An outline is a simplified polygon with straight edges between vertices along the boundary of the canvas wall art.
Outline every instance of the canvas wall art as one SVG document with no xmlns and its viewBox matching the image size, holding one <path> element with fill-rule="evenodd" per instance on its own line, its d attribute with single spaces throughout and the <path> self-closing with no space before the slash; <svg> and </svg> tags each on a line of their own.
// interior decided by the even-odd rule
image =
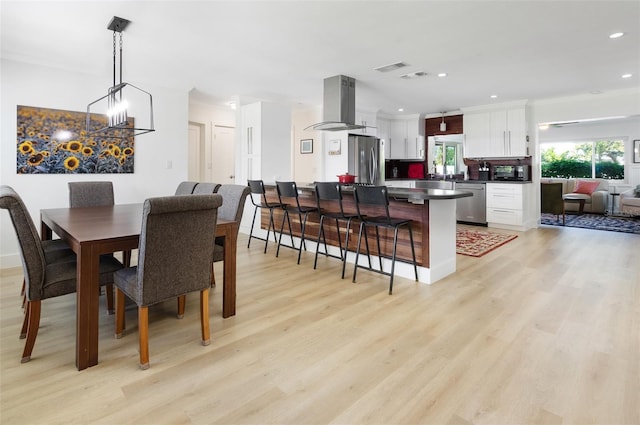
<svg viewBox="0 0 640 425">
<path fill-rule="evenodd" d="M 134 137 L 123 138 L 89 134 L 86 129 L 86 113 L 80 112 L 18 105 L 17 110 L 17 174 L 99 174 L 134 173 Z M 106 126 L 107 116 L 93 114 L 90 120 L 98 126 Z M 133 126 L 133 118 L 129 119 Z"/>
</svg>

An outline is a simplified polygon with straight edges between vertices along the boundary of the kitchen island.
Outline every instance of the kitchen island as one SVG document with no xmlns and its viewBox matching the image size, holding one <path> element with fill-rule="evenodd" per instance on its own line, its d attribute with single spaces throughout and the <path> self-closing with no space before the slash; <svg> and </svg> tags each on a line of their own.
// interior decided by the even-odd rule
<svg viewBox="0 0 640 425">
<path fill-rule="evenodd" d="M 389 187 L 390 214 L 394 217 L 410 219 L 413 233 L 419 280 L 425 283 L 433 283 L 456 271 L 456 199 L 471 196 L 469 192 L 454 190 L 432 189 L 400 188 Z M 411 253 L 408 232 L 402 230 L 399 235 L 397 258 L 402 261 L 396 263 L 396 275 L 412 279 L 414 278 L 412 265 L 402 262 L 411 260 Z M 305 235 L 308 251 L 314 251 L 319 229 L 319 218 L 317 214 L 311 214 L 308 219 Z M 391 256 L 393 232 L 381 230 L 380 235 L 384 269 L 390 270 L 390 259 L 385 258 Z M 316 206 L 313 184 L 298 184 L 300 205 Z M 355 260 L 355 250 L 357 246 L 358 224 L 354 224 L 350 230 L 349 252 L 346 260 L 352 264 Z M 325 234 L 330 251 L 338 253 L 338 241 L 335 226 L 329 225 L 325 227 Z M 343 188 L 345 212 L 356 212 L 355 200 L 352 195 L 353 187 L 345 184 Z M 275 184 L 265 183 L 268 200 L 278 201 Z M 300 236 L 300 223 L 297 216 L 291 215 L 294 236 Z M 279 232 L 282 221 L 282 212 L 277 210 L 274 219 Z M 268 212 L 262 212 L 261 229 L 266 229 L 269 218 Z M 375 243 L 375 236 L 371 235 L 370 240 L 372 254 L 378 253 Z M 380 214 L 371 209 L 364 209 L 363 214 Z M 333 206 L 323 204 L 323 208 L 331 210 Z M 341 232 L 344 238 L 344 223 L 341 223 Z M 360 261 L 367 261 L 366 256 L 360 256 Z M 289 228 L 285 224 L 285 232 Z M 283 237 L 283 241 L 289 238 Z"/>
</svg>

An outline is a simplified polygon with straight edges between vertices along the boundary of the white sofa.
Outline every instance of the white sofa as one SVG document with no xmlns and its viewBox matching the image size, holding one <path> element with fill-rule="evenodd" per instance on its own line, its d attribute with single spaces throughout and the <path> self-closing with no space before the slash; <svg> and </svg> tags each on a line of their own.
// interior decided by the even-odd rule
<svg viewBox="0 0 640 425">
<path fill-rule="evenodd" d="M 570 193 L 573 199 L 579 198 L 585 200 L 583 211 L 592 213 L 605 214 L 609 208 L 609 181 L 604 179 L 572 178 L 573 179 L 555 178 L 541 178 L 542 183 L 563 183 L 563 198 Z M 599 183 L 594 192 L 590 194 L 577 194 L 573 193 L 575 189 L 578 180 L 589 182 L 597 182 Z M 565 211 L 578 211 L 580 205 L 576 202 L 565 202 Z"/>
<path fill-rule="evenodd" d="M 636 187 L 623 192 L 620 195 L 620 211 L 622 214 L 626 214 L 634 216 L 640 216 L 640 196 L 636 195 L 640 193 L 640 184 Z"/>
</svg>

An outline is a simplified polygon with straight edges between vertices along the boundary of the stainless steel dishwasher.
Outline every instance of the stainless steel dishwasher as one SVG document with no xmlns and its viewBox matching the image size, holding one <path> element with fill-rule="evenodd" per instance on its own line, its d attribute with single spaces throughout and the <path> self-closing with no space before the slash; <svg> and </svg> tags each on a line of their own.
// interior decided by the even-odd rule
<svg viewBox="0 0 640 425">
<path fill-rule="evenodd" d="M 486 183 L 456 183 L 455 190 L 466 191 L 473 193 L 472 197 L 459 198 L 456 205 L 457 215 L 457 221 L 462 222 L 486 225 Z"/>
</svg>

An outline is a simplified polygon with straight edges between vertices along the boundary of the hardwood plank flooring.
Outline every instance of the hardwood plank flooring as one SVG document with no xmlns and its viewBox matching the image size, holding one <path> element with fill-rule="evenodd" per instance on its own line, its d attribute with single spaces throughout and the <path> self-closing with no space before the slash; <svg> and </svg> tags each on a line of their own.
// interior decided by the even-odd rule
<svg viewBox="0 0 640 425">
<path fill-rule="evenodd" d="M 319 256 L 318 270 L 313 270 L 313 252 L 304 252 L 301 265 L 296 265 L 296 251 L 283 249 L 277 259 L 273 244 L 265 256 L 259 243 L 246 250 L 246 235 L 239 235 L 237 316 L 221 319 L 221 286 L 211 289 L 210 302 L 212 345 L 200 346 L 197 292 L 188 296 L 185 319 L 175 319 L 175 301 L 150 308 L 150 370 L 138 369 L 137 316 L 135 307 L 126 311 L 127 328 L 122 339 L 114 340 L 114 316 L 100 315 L 100 365 L 78 373 L 74 366 L 75 323 L 75 295 L 43 301 L 41 327 L 30 363 L 19 363 L 24 341 L 18 338 L 22 319 L 19 292 L 23 272 L 18 268 L 0 270 L 0 423 L 5 424 L 263 424 L 640 424 L 640 236 L 627 234 L 558 227 L 543 227 L 519 234 L 515 240 L 480 258 L 457 256 L 458 272 L 430 286 L 396 277 L 393 296 L 387 295 L 388 277 L 360 270 L 356 285 L 348 278 L 340 280 L 340 262 Z M 217 282 L 222 282 L 222 267 L 216 265 Z"/>
</svg>

